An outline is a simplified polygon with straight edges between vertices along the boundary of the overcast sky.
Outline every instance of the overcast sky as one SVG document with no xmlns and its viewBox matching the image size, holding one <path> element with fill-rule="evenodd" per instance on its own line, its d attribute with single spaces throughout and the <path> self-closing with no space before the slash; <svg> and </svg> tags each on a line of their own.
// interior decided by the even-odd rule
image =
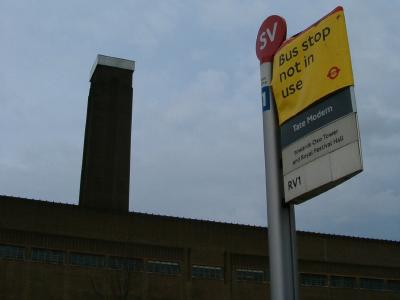
<svg viewBox="0 0 400 300">
<path fill-rule="evenodd" d="M 259 63 L 255 54 L 255 40 L 260 25 L 267 16 L 277 14 L 286 18 L 289 36 L 304 29 L 339 5 L 344 5 L 352 59 L 363 152 L 364 172 L 330 191 L 296 207 L 297 229 L 301 230 L 395 240 L 400 240 L 400 103 L 399 99 L 400 43 L 398 16 L 400 1 L 281 1 L 253 0 L 151 1 L 147 0 L 113 1 L 29 1 L 1 0 L 0 8 L 0 194 L 77 204 L 78 198 L 90 69 L 98 53 L 135 60 L 131 179 L 130 210 L 182 217 L 267 226 L 259 71 Z"/>
</svg>

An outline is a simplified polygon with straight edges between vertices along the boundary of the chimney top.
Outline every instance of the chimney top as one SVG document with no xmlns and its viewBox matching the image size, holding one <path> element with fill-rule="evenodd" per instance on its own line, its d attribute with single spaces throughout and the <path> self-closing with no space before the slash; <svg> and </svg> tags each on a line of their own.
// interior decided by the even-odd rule
<svg viewBox="0 0 400 300">
<path fill-rule="evenodd" d="M 135 67 L 135 61 L 124 59 L 108 56 L 98 54 L 90 72 L 89 81 L 92 77 L 98 65 L 108 66 L 123 69 L 130 70 L 134 71 Z"/>
</svg>

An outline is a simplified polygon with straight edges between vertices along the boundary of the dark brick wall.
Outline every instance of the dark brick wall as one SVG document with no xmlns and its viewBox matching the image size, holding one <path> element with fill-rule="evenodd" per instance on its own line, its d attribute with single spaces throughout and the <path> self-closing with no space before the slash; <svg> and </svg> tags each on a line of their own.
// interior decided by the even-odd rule
<svg viewBox="0 0 400 300">
<path fill-rule="evenodd" d="M 0 299 L 181 299 L 269 299 L 269 279 L 258 282 L 238 280 L 235 275 L 236 269 L 268 270 L 267 228 L 177 218 L 136 213 L 120 213 L 91 210 L 76 206 L 0 196 L 0 244 L 24 246 L 27 252 L 24 260 L 0 259 Z M 358 279 L 362 277 L 400 280 L 400 242 L 394 242 L 298 232 L 299 254 L 299 272 L 303 274 L 314 274 L 352 276 Z M 106 265 L 102 267 L 72 266 L 67 259 L 60 265 L 32 261 L 31 254 L 33 247 L 65 251 L 66 256 L 76 252 L 103 256 L 107 262 L 110 256 L 137 258 L 142 261 L 162 261 L 179 263 L 180 271 L 173 275 L 150 273 L 145 269 L 133 272 L 112 269 Z M 351 289 L 315 286 L 301 286 L 300 293 L 303 299 L 399 299 L 400 292 L 379 291 L 357 288 Z M 223 277 L 219 279 L 192 278 L 191 271 L 193 265 L 223 267 Z M 122 297 L 127 291 L 127 298 Z"/>
</svg>

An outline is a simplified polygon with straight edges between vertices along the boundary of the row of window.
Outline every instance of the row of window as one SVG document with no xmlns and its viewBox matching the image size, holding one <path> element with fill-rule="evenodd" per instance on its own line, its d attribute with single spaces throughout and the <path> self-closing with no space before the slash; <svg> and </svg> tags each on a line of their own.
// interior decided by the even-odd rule
<svg viewBox="0 0 400 300">
<path fill-rule="evenodd" d="M 24 255 L 25 249 L 22 247 L 7 245 L 0 245 L 0 258 L 11 259 L 21 260 L 24 259 Z"/>
<path fill-rule="evenodd" d="M 400 292 L 400 280 L 387 280 L 376 278 L 359 278 L 347 276 L 343 276 L 319 274 L 306 274 L 302 273 L 304 274 L 300 274 L 300 284 L 304 286 L 318 286 L 323 287 L 344 288 L 359 289 L 380 290 L 386 290 Z"/>
<path fill-rule="evenodd" d="M 107 268 L 140 272 L 158 273 L 168 275 L 176 275 L 181 273 L 179 262 L 170 262 L 151 260 L 145 262 L 141 259 L 135 258 L 114 257 L 114 256 L 107 257 L 98 255 L 70 252 L 69 257 L 68 264 L 76 266 Z M 343 276 L 320 274 L 308 274 L 302 273 L 300 276 L 300 284 L 304 286 L 312 286 L 355 289 L 357 288 L 373 290 L 387 290 L 400 292 L 400 280 L 388 280 L 373 278 L 358 278 L 347 276 Z M 66 252 L 62 251 L 37 248 L 32 248 L 31 255 L 31 260 L 34 261 L 55 264 L 64 264 L 66 260 Z M 219 280 L 224 280 L 224 271 L 223 267 L 194 265 L 192 267 L 192 278 Z M 268 270 L 244 269 L 235 269 L 235 279 L 238 281 L 245 281 L 262 282 L 269 281 L 269 275 Z M 7 259 L 21 260 L 25 259 L 25 248 L 18 246 L 0 244 L 0 258 Z"/>
<path fill-rule="evenodd" d="M 193 265 L 192 268 L 192 278 L 211 279 L 219 280 L 223 280 L 224 278 L 224 271 L 222 267 L 203 266 L 197 265 Z"/>
<path fill-rule="evenodd" d="M 262 270 L 244 269 L 236 269 L 236 279 L 239 281 L 254 281 L 258 282 L 269 281 L 269 273 L 266 272 Z"/>
<path fill-rule="evenodd" d="M 143 259 L 132 258 L 116 257 L 111 256 L 107 258 L 105 256 L 82 253 L 70 252 L 68 258 L 69 256 L 68 264 L 75 266 L 94 267 L 101 268 L 122 269 L 130 271 L 145 271 L 145 266 Z M 64 264 L 66 261 L 66 252 L 62 251 L 37 248 L 32 248 L 31 255 L 31 260 L 34 261 L 55 264 Z M 176 262 L 168 262 L 148 260 L 146 263 L 146 272 L 173 275 L 180 273 L 180 265 Z M 26 257 L 24 247 L 9 245 L 0 245 L 0 258 L 18 260 L 24 260 Z"/>
<path fill-rule="evenodd" d="M 176 262 L 170 262 L 147 260 L 145 266 L 143 259 L 131 258 L 115 257 L 111 256 L 107 259 L 105 256 L 71 252 L 68 261 L 70 265 L 78 266 L 104 268 L 107 267 L 113 269 L 121 269 L 138 272 L 146 270 L 146 272 L 153 273 L 157 273 L 169 275 L 175 275 L 180 273 L 180 265 Z M 37 248 L 32 248 L 31 255 L 31 260 L 34 261 L 55 264 L 64 264 L 66 260 L 66 253 L 62 251 Z M 222 267 L 218 267 L 194 265 L 192 267 L 192 278 L 198 278 L 223 280 L 224 276 L 224 272 Z M 7 245 L 0 245 L 0 258 L 7 259 L 23 260 L 25 257 L 25 248 L 19 246 Z"/>
</svg>

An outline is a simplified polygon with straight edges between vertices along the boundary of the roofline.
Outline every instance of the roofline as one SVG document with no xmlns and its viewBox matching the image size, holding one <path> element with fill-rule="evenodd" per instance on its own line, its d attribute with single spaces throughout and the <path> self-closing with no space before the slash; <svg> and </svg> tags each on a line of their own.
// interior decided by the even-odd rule
<svg viewBox="0 0 400 300">
<path fill-rule="evenodd" d="M 147 217 L 156 217 L 166 219 L 180 221 L 178 220 L 200 223 L 205 223 L 224 226 L 235 226 L 243 228 L 251 228 L 261 230 L 268 230 L 268 227 L 261 226 L 248 224 L 244 224 L 224 222 L 212 220 L 198 219 L 189 218 L 185 217 L 181 217 L 166 215 L 155 214 L 146 212 L 125 212 L 111 211 L 96 209 L 89 209 L 81 207 L 76 204 L 65 203 L 59 202 L 54 202 L 45 200 L 29 198 L 23 198 L 14 196 L 6 195 L 0 195 L 0 201 L 4 198 L 13 199 L 19 201 L 29 201 L 32 203 L 40 203 L 41 205 L 52 206 L 68 207 L 74 209 L 84 210 L 93 212 L 113 214 L 126 215 L 139 215 Z M 381 239 L 364 237 L 354 236 L 335 234 L 316 232 L 308 231 L 296 230 L 297 233 L 301 235 L 309 235 L 328 238 L 341 239 L 349 239 L 366 241 L 387 243 L 394 244 L 400 244 L 400 241 L 394 240 Z"/>
</svg>

